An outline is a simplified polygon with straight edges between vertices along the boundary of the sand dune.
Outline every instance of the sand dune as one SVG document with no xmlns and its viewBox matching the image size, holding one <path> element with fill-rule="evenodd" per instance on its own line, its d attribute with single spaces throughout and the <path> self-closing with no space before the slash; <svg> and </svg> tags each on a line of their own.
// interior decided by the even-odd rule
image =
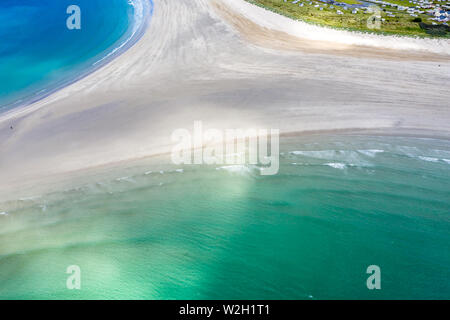
<svg viewBox="0 0 450 320">
<path fill-rule="evenodd" d="M 391 36 L 382 36 L 371 34 L 332 29 L 327 29 L 300 21 L 296 21 L 257 7 L 242 0 L 230 0 L 222 2 L 216 2 L 216 6 L 222 11 L 226 12 L 229 20 L 243 33 L 254 39 L 262 37 L 261 33 L 265 34 L 267 46 L 274 43 L 278 46 L 282 43 L 283 48 L 297 48 L 298 41 L 308 42 L 308 46 L 304 46 L 305 50 L 322 49 L 329 50 L 333 53 L 345 50 L 349 54 L 358 54 L 383 55 L 399 57 L 407 59 L 414 58 L 439 59 L 448 60 L 450 52 L 450 41 L 446 39 L 422 39 L 409 37 Z M 265 30 L 259 31 L 254 25 Z"/>
<path fill-rule="evenodd" d="M 450 132 L 448 83 L 450 83 L 449 40 L 437 42 L 413 39 L 387 39 L 342 33 L 314 27 L 314 32 L 307 32 L 310 27 L 273 14 L 239 0 L 155 0 L 154 16 L 145 35 L 135 46 L 103 68 L 78 82 L 30 106 L 0 116 L 0 174 L 1 178 L 0 197 L 12 192 L 44 183 L 49 177 L 63 176 L 72 171 L 169 151 L 171 147 L 170 134 L 177 128 L 192 128 L 194 120 L 202 120 L 205 125 L 216 128 L 279 128 L 282 133 L 324 130 L 361 129 L 432 130 L 437 134 L 446 135 Z"/>
<path fill-rule="evenodd" d="M 349 56 L 395 60 L 436 61 L 448 61 L 450 57 L 450 41 L 446 39 L 422 39 L 394 36 L 382 36 L 371 34 L 331 29 L 327 29 L 303 22 L 290 19 L 260 8 L 240 0 L 230 0 L 225 2 L 215 1 L 214 5 L 221 16 L 238 30 L 240 34 L 249 41 L 261 46 L 276 49 Z"/>
</svg>

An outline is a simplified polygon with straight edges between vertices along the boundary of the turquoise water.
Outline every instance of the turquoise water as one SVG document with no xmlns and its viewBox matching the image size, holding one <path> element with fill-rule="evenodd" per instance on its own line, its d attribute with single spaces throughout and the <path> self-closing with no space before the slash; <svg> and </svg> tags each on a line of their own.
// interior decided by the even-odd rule
<svg viewBox="0 0 450 320">
<path fill-rule="evenodd" d="M 120 298 L 179 299 L 376 299 L 450 299 L 450 187 L 450 144 L 448 140 L 350 135 L 334 136 L 314 135 L 282 139 L 281 172 L 274 176 L 259 176 L 254 167 L 186 166 L 182 168 L 171 166 L 165 158 L 157 158 L 89 177 L 95 181 L 44 196 L 0 203 L 0 298 L 116 299 Z M 77 264 L 81 269 L 82 288 L 78 292 L 66 289 L 66 267 Z M 381 290 L 368 291 L 366 267 L 377 264 L 381 269 Z"/>
<path fill-rule="evenodd" d="M 137 35 L 140 26 L 143 22 L 142 11 L 142 0 L 77 0 L 76 2 L 68 0 L 1 0 L 0 5 L 0 20 L 2 24 L 0 31 L 1 44 L 0 49 L 0 112 L 25 103 L 33 101 L 91 71 L 106 61 L 105 57 L 110 56 L 113 52 L 118 54 L 117 48 L 124 48 L 132 42 L 132 37 Z M 69 16 L 66 12 L 68 5 L 77 4 L 81 10 L 81 30 L 69 30 L 66 26 L 66 21 Z"/>
</svg>

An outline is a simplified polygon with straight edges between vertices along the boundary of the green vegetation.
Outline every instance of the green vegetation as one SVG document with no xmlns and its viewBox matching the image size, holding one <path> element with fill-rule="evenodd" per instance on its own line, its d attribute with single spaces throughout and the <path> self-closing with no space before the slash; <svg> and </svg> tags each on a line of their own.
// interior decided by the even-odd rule
<svg viewBox="0 0 450 320">
<path fill-rule="evenodd" d="M 361 4 L 361 2 L 356 0 L 342 0 L 341 2 L 349 4 Z"/>
<path fill-rule="evenodd" d="M 434 27 L 428 29 L 426 24 L 431 25 L 430 16 L 425 14 L 418 14 L 415 18 L 405 11 L 401 11 L 393 7 L 381 7 L 377 5 L 381 13 L 381 21 L 380 28 L 370 28 L 369 18 L 374 17 L 374 12 L 367 12 L 366 8 L 359 8 L 356 13 L 350 8 L 345 9 L 341 6 L 327 4 L 323 2 L 314 0 L 310 1 L 302 0 L 293 5 L 293 0 L 254 0 L 246 0 L 246 1 L 291 18 L 297 20 L 301 20 L 306 22 L 335 28 L 375 33 L 388 34 L 393 34 L 405 36 L 434 37 L 449 37 L 450 32 L 436 32 Z M 413 5 L 406 0 L 389 0 L 390 3 L 413 7 Z M 357 0 L 343 0 L 342 2 L 350 4 L 358 4 Z M 448 27 L 441 25 L 440 30 L 448 30 Z M 342 14 L 337 14 L 339 9 Z"/>
</svg>

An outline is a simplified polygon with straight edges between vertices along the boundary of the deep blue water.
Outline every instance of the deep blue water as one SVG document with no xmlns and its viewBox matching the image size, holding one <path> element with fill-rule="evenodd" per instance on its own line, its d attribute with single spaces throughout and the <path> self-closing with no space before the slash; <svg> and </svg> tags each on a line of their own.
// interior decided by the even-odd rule
<svg viewBox="0 0 450 320">
<path fill-rule="evenodd" d="M 100 65 L 97 61 L 106 61 L 105 57 L 114 52 L 116 47 L 125 47 L 132 34 L 136 35 L 137 24 L 144 23 L 137 17 L 140 1 L 118 0 L 2 0 L 0 4 L 0 112 L 4 111 L 28 101 L 32 101 L 54 89 L 67 83 Z M 78 5 L 81 10 L 81 30 L 69 30 L 66 25 L 68 5 Z"/>
</svg>

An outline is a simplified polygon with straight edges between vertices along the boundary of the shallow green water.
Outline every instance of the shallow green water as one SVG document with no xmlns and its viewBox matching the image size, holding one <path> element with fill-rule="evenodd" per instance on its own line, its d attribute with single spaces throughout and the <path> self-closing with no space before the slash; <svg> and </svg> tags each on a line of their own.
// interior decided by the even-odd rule
<svg viewBox="0 0 450 320">
<path fill-rule="evenodd" d="M 181 172 L 159 160 L 159 164 L 144 164 L 121 169 L 114 179 L 109 178 L 74 189 L 41 197 L 0 203 L 0 282 L 0 298 L 13 299 L 57 298 L 70 299 L 86 298 L 213 299 L 295 299 L 450 298 L 450 232 L 450 142 L 441 140 L 385 137 L 345 136 L 335 137 L 312 136 L 282 140 L 281 170 L 277 176 L 260 177 L 252 167 L 242 167 L 231 170 L 225 168 L 186 166 Z M 82 288 L 78 291 L 66 290 L 66 267 L 77 264 L 81 269 Z M 368 290 L 366 286 L 366 267 L 374 264 L 381 267 L 381 290 Z"/>
</svg>

